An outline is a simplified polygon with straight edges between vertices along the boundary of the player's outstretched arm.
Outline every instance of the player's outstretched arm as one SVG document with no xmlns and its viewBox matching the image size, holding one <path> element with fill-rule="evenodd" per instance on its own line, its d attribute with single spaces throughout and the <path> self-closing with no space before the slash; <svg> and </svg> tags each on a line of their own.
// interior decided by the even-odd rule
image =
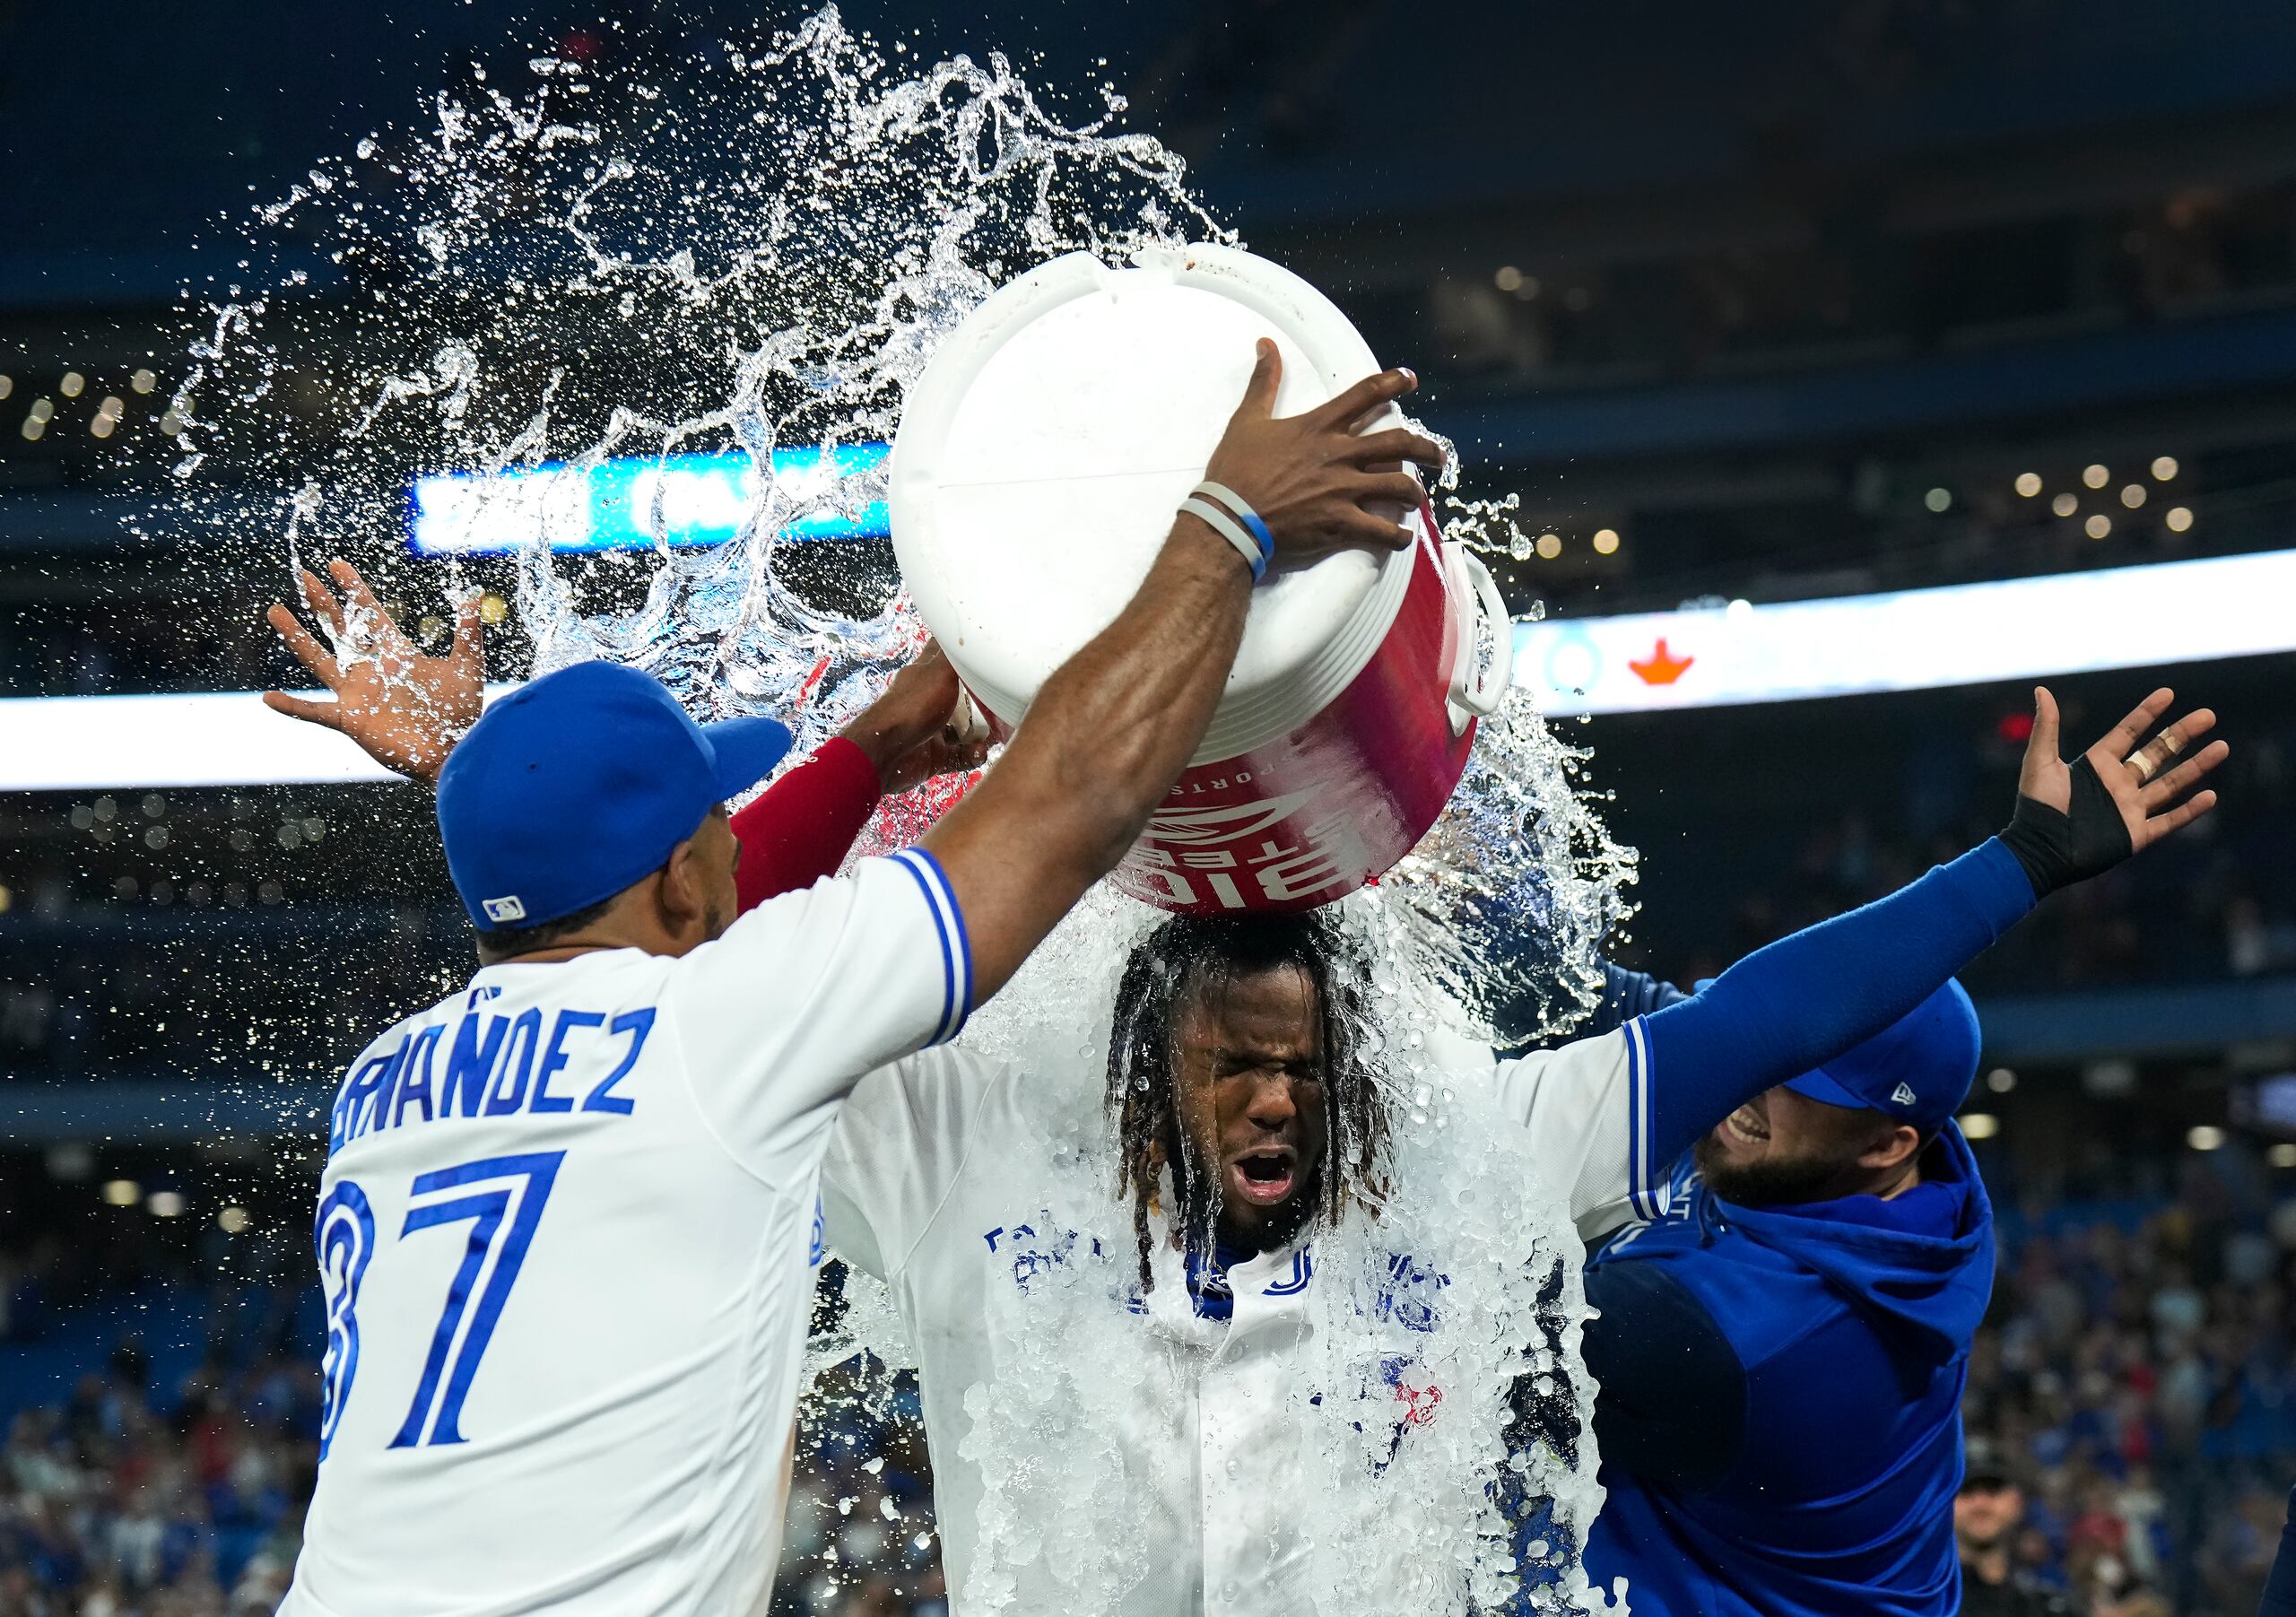
<svg viewBox="0 0 2296 1617">
<path fill-rule="evenodd" d="M 731 818 L 730 826 L 741 847 L 736 877 L 738 908 L 743 913 L 781 893 L 804 888 L 837 872 L 883 795 L 901 792 L 940 775 L 977 769 L 986 758 L 987 742 L 960 743 L 950 726 L 961 694 L 956 676 L 936 643 L 928 639 L 915 658 L 898 672 L 880 697 L 799 766 L 787 771 Z"/>
<path fill-rule="evenodd" d="M 2174 701 L 2170 690 L 2158 690 L 2069 766 L 2059 757 L 2057 704 L 2042 688 L 2011 826 L 1976 849 L 1876 902 L 1790 935 L 1738 961 L 1698 995 L 1653 1013 L 1646 1021 L 1650 1094 L 1649 1161 L 1663 1165 L 1746 1100 L 1845 1052 L 1906 1015 L 2052 891 L 2102 873 L 2210 811 L 2216 793 L 2192 789 L 2230 753 L 2223 741 L 2197 745 L 2216 720 L 2202 708 L 2146 738 Z"/>
<path fill-rule="evenodd" d="M 954 889 L 970 938 L 976 1003 L 996 990 L 1090 885 L 1117 865 L 1202 739 L 1227 680 L 1248 610 L 1252 578 L 1237 548 L 1195 516 L 1180 515 L 1137 595 L 1109 627 L 1084 647 L 1044 685 L 998 764 L 923 840 Z M 1396 550 L 1413 542 L 1410 530 L 1365 509 L 1375 504 L 1413 507 L 1421 492 L 1400 462 L 1439 466 L 1443 451 L 1429 439 L 1400 430 L 1358 436 L 1357 423 L 1417 385 L 1409 370 L 1387 370 L 1299 417 L 1273 417 L 1281 366 L 1274 343 L 1264 341 L 1248 388 L 1212 458 L 1205 477 L 1235 491 L 1270 526 L 1279 557 L 1297 564 L 1346 547 Z"/>
</svg>

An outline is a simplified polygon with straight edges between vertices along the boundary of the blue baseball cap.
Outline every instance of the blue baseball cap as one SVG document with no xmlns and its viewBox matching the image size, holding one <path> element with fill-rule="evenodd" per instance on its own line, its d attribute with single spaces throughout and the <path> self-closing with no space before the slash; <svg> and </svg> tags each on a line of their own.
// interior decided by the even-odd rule
<svg viewBox="0 0 2296 1617">
<path fill-rule="evenodd" d="M 1978 1018 L 1969 995 L 1957 981 L 1950 980 L 1918 1006 L 1877 1036 L 1785 1085 L 1804 1097 L 1834 1106 L 1875 1111 L 1928 1135 L 1954 1115 L 1965 1100 L 1977 1070 L 1982 1043 Z"/>
<path fill-rule="evenodd" d="M 468 913 L 481 930 L 532 927 L 560 918 L 612 897 L 662 866 L 679 843 L 693 835 L 711 808 L 762 780 L 792 745 L 789 730 L 773 719 L 747 717 L 699 726 L 659 682 L 636 670 L 600 660 L 571 665 L 531 682 L 492 704 L 449 755 L 438 784 L 437 812 L 450 872 Z"/>
</svg>

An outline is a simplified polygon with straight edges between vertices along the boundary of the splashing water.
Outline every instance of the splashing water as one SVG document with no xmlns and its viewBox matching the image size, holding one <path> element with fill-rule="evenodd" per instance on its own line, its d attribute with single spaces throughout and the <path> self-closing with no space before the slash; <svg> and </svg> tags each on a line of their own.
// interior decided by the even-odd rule
<svg viewBox="0 0 2296 1617">
<path fill-rule="evenodd" d="M 1145 244 L 1223 234 L 1181 187 L 1181 162 L 1148 137 L 1107 130 L 1108 116 L 1072 128 L 1052 117 L 1004 57 L 952 59 L 903 77 L 884 52 L 847 31 L 832 6 L 750 55 L 732 48 L 676 64 L 665 84 L 596 78 L 573 64 L 540 57 L 537 91 L 439 99 L 435 129 L 419 140 L 371 140 L 257 218 L 269 232 L 300 235 L 358 284 L 346 329 L 319 331 L 284 291 L 216 301 L 178 396 L 180 476 L 233 474 L 190 495 L 212 526 L 236 534 L 283 514 L 289 546 L 322 533 L 388 533 L 400 525 L 409 469 L 542 470 L 486 497 L 544 515 L 578 497 L 607 458 L 736 450 L 752 467 L 737 537 L 705 552 L 671 551 L 660 478 L 632 514 L 657 543 L 652 553 L 561 559 L 537 541 L 520 549 L 517 609 L 537 672 L 601 655 L 648 668 L 704 715 L 800 714 L 802 741 L 833 732 L 918 640 L 915 617 L 861 567 L 797 552 L 785 535 L 805 518 L 856 513 L 883 495 L 881 471 L 799 480 L 775 474 L 778 450 L 889 439 L 902 396 L 942 335 L 1012 273 L 1077 248 L 1120 259 Z M 340 401 L 308 432 L 286 432 L 264 401 L 282 394 Z M 787 575 L 802 564 L 829 587 L 793 588 Z M 247 489 L 296 489 L 283 502 Z"/>
<path fill-rule="evenodd" d="M 1193 239 L 1233 240 L 1187 192 L 1181 163 L 1150 137 L 1113 128 L 1122 99 L 1104 90 L 1100 117 L 1064 123 L 1001 56 L 913 66 L 822 11 L 754 51 L 728 48 L 649 76 L 537 57 L 535 90 L 440 96 L 428 133 L 370 140 L 257 216 L 262 240 L 299 242 L 352 289 L 322 308 L 291 272 L 260 293 L 235 284 L 206 309 L 194 373 L 178 393 L 184 499 L 219 530 L 278 532 L 291 560 L 322 540 L 396 529 L 411 471 L 460 468 L 533 475 L 494 489 L 533 535 L 517 552 L 516 613 L 535 672 L 601 655 L 648 669 L 703 717 L 770 711 L 811 746 L 868 701 L 922 632 L 880 558 L 790 537 L 809 517 L 855 514 L 884 494 L 881 471 L 778 476 L 779 451 L 883 440 L 938 341 L 1004 280 L 1079 248 L 1112 261 Z M 1597 1502 L 1575 1234 L 1487 1095 L 1455 1070 L 1461 1049 L 1568 1029 L 1595 1001 L 1599 945 L 1627 913 L 1634 856 L 1613 843 L 1579 783 L 1587 753 L 1561 743 L 1519 693 L 1483 729 L 1460 791 L 1418 850 L 1340 913 L 1371 969 L 1365 1027 L 1390 1126 L 1376 1200 L 1318 1230 L 1309 1344 L 1285 1391 L 1306 1591 L 1320 1611 L 1595 1610 L 1574 1551 Z M 1043 1100 L 1031 1116 L 1049 1227 L 1107 1236 L 1104 1264 L 1078 1260 L 993 1306 L 994 1374 L 967 1392 L 961 1456 L 987 1483 L 965 1610 L 1116 1610 L 1146 1569 L 1145 1520 L 1170 1467 L 1195 1460 L 1126 1439 L 1124 1411 L 1141 1397 L 1199 1381 L 1205 1355 L 1148 1350 L 1120 1296 L 1133 1248 L 1103 1101 L 1109 1007 L 1125 953 L 1159 916 L 1103 888 L 1087 900 L 966 1034 L 967 1047 L 1027 1064 Z M 674 549 L 660 479 L 636 511 L 652 550 L 566 558 L 543 543 L 552 513 L 610 458 L 736 451 L 751 468 L 735 536 L 707 550 Z M 839 1395 L 875 1399 L 914 1355 L 883 1288 L 850 1274 L 839 1327 L 813 1343 L 813 1368 L 868 1361 Z M 1447 526 L 1477 543 L 1512 519 L 1452 500 Z"/>
<path fill-rule="evenodd" d="M 1592 752 L 1561 742 L 1519 686 L 1480 727 L 1466 769 L 1446 810 L 1411 853 L 1380 880 L 1370 910 L 1397 953 L 1448 1000 L 1448 1020 L 1480 1042 L 1510 1048 L 1570 1030 L 1591 1010 L 1604 987 L 1599 955 L 1605 941 L 1632 912 L 1623 891 L 1637 875 L 1638 856 L 1613 841 L 1579 782 Z"/>
</svg>

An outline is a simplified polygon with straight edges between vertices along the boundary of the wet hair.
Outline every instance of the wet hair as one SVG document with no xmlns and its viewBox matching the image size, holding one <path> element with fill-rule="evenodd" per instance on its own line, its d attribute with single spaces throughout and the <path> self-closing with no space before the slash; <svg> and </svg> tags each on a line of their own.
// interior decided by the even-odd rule
<svg viewBox="0 0 2296 1617">
<path fill-rule="evenodd" d="M 1106 1101 L 1119 1134 L 1119 1195 L 1132 1196 L 1142 1286 L 1152 1288 L 1153 1209 L 1164 1166 L 1170 1166 L 1185 1239 L 1192 1248 L 1210 1252 L 1219 1195 L 1217 1176 L 1202 1175 L 1190 1161 L 1180 1118 L 1177 1025 L 1190 1005 L 1203 1003 L 1231 981 L 1290 967 L 1302 972 L 1313 990 L 1320 1024 L 1326 1151 L 1315 1180 L 1300 1193 L 1320 1200 L 1322 1212 L 1335 1218 L 1351 1197 L 1376 1202 L 1378 1170 L 1388 1135 L 1385 1094 L 1362 1046 L 1368 999 L 1363 965 L 1335 924 L 1312 913 L 1232 918 L 1177 916 L 1161 925 L 1132 950 L 1121 978 L 1112 1021 Z"/>
</svg>

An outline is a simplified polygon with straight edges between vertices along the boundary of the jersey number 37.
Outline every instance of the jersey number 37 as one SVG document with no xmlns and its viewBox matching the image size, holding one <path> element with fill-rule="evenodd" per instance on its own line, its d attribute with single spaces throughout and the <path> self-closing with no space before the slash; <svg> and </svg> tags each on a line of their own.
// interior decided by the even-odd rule
<svg viewBox="0 0 2296 1617">
<path fill-rule="evenodd" d="M 401 1240 L 442 1225 L 470 1225 L 462 1259 L 448 1287 L 410 1406 L 389 1447 L 451 1445 L 466 1440 L 459 1424 L 463 1405 L 545 1209 L 563 1151 L 488 1158 L 420 1175 L 413 1179 Z M 343 1180 L 326 1195 L 318 1211 L 316 1235 L 326 1302 L 327 1339 L 322 1363 L 322 1413 L 319 1458 L 326 1459 L 352 1393 L 361 1351 L 357 1306 L 361 1286 L 376 1244 L 370 1198 L 356 1181 Z"/>
</svg>

